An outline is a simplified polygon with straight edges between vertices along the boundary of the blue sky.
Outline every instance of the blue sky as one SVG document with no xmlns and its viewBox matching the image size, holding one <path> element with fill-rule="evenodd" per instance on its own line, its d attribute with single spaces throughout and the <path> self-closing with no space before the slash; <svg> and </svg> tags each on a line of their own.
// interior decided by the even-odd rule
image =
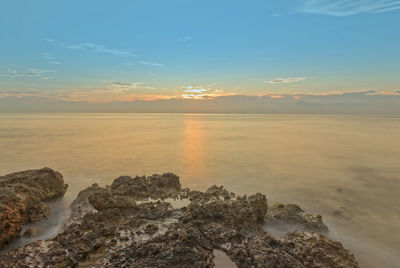
<svg viewBox="0 0 400 268">
<path fill-rule="evenodd" d="M 172 98 L 209 98 L 234 95 L 333 94 L 348 92 L 373 91 L 377 94 L 397 95 L 400 88 L 400 1 L 382 0 L 360 0 L 348 1 L 338 0 L 226 1 L 190 0 L 90 1 L 60 1 L 40 0 L 36 1 L 4 0 L 1 5 L 0 28 L 2 35 L 0 45 L 0 97 L 39 97 L 75 102 L 110 102 Z"/>
</svg>

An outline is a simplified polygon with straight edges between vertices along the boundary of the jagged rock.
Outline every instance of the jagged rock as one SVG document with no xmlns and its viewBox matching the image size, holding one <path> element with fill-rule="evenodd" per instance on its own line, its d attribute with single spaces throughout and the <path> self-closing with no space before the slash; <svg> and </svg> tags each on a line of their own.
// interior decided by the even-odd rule
<svg viewBox="0 0 400 268">
<path fill-rule="evenodd" d="M 73 203 L 71 217 L 75 219 L 68 224 L 62 232 L 52 239 L 33 243 L 10 251 L 0 257 L 0 263 L 5 267 L 164 267 L 214 267 L 215 250 L 222 251 L 239 267 L 359 267 L 352 254 L 339 243 L 315 233 L 292 232 L 280 240 L 263 231 L 261 224 L 268 210 L 266 197 L 261 194 L 249 196 L 236 196 L 221 187 L 213 186 L 205 192 L 182 190 L 175 174 L 148 177 L 121 177 L 115 180 L 111 187 L 101 187 L 94 185 L 81 192 Z M 189 204 L 178 209 L 162 198 L 180 198 L 188 200 Z"/>
<path fill-rule="evenodd" d="M 249 196 L 248 199 L 252 213 L 253 219 L 256 222 L 261 223 L 263 222 L 268 209 L 267 201 L 266 196 L 259 193 L 257 193 L 257 194 Z"/>
<path fill-rule="evenodd" d="M 25 223 L 37 221 L 42 219 L 48 216 L 50 212 L 49 206 L 43 202 L 63 195 L 67 189 L 68 185 L 64 184 L 63 178 L 61 174 L 49 168 L 43 168 L 43 169 L 23 171 L 6 175 L 0 177 L 0 248 L 19 236 L 22 229 Z"/>
<path fill-rule="evenodd" d="M 97 183 L 96 183 L 91 186 L 79 192 L 79 193 L 76 199 L 72 202 L 71 207 L 71 213 L 70 217 L 67 221 L 66 226 L 67 226 L 73 223 L 77 223 L 81 221 L 84 216 L 88 213 L 92 213 L 96 212 L 96 209 L 90 204 L 89 199 L 90 196 L 95 194 L 96 193 L 104 191 L 104 189 L 100 187 Z"/>
<path fill-rule="evenodd" d="M 162 175 L 156 174 L 148 177 L 144 176 L 141 177 L 137 176 L 134 178 L 127 176 L 123 176 L 115 179 L 111 186 L 111 193 L 118 195 L 125 195 L 137 200 L 140 200 L 146 198 L 151 198 L 155 199 L 162 198 L 166 198 L 177 193 L 177 192 L 181 190 L 181 187 L 178 176 L 172 173 L 166 173 Z"/>
<path fill-rule="evenodd" d="M 257 194 L 249 197 L 238 197 L 234 198 L 234 194 L 229 192 L 221 187 L 212 186 L 204 193 L 196 191 L 190 195 L 192 201 L 188 208 L 188 210 L 182 220 L 188 222 L 198 220 L 218 222 L 222 221 L 230 225 L 234 226 L 245 223 L 250 226 L 256 224 L 257 226 L 264 219 L 267 209 L 267 200 L 265 196 L 261 194 Z"/>
<path fill-rule="evenodd" d="M 318 215 L 308 214 L 297 205 L 293 204 L 280 204 L 278 203 L 268 209 L 266 219 L 267 224 L 273 225 L 279 228 L 284 229 L 288 225 L 296 226 L 300 229 L 305 231 L 318 232 L 324 234 L 328 233 L 328 227 L 324 224 L 322 220 L 322 216 Z"/>
</svg>

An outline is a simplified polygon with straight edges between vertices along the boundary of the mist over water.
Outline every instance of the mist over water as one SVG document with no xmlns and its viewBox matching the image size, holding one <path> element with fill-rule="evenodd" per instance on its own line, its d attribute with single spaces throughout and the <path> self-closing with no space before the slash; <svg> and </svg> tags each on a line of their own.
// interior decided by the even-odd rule
<svg viewBox="0 0 400 268">
<path fill-rule="evenodd" d="M 400 117 L 390 117 L 318 115 L 211 115 L 189 114 L 43 114 L 0 114 L 0 174 L 48 166 L 62 173 L 69 187 L 63 202 L 70 203 L 80 190 L 96 182 L 102 185 L 110 184 L 116 177 L 123 175 L 150 175 L 154 173 L 174 172 L 180 176 L 183 187 L 200 190 L 204 190 L 213 184 L 224 185 L 227 189 L 239 194 L 260 192 L 266 194 L 270 205 L 275 202 L 296 203 L 308 212 L 321 214 L 330 231 L 329 236 L 341 242 L 354 253 L 363 267 L 399 267 L 400 237 L 398 229 L 400 219 Z M 46 234 L 49 238 L 52 230 L 61 224 L 58 216 L 48 221 L 53 228 Z M 60 206 L 55 213 L 63 212 L 65 206 Z"/>
<path fill-rule="evenodd" d="M 10 250 L 33 242 L 37 240 L 44 240 L 54 238 L 58 233 L 62 231 L 64 224 L 68 219 L 70 215 L 70 204 L 63 199 L 58 199 L 48 203 L 52 211 L 51 215 L 47 218 L 33 223 L 29 223 L 24 226 L 21 232 L 21 236 L 17 238 L 0 250 L 0 253 L 6 252 Z M 33 230 L 35 234 L 31 236 L 25 234 L 29 229 Z"/>
</svg>

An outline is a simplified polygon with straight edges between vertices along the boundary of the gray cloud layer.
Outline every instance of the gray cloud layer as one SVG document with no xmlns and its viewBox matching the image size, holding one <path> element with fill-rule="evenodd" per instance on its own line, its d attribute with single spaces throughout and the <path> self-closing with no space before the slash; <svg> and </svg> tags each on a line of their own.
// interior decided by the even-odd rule
<svg viewBox="0 0 400 268">
<path fill-rule="evenodd" d="M 361 114 L 400 115 L 400 95 L 390 95 L 376 94 L 372 91 L 356 92 L 340 94 L 326 95 L 308 95 L 304 94 L 290 95 L 279 95 L 279 99 L 275 95 L 255 96 L 238 95 L 232 96 L 223 96 L 210 99 L 195 100 L 193 99 L 177 99 L 146 101 L 140 100 L 128 102 L 98 103 L 68 102 L 45 98 L 30 96 L 22 97 L 8 96 L 0 98 L 0 112 L 128 112 L 181 113 L 255 113 L 266 114 L 270 113 L 295 114 Z"/>
</svg>

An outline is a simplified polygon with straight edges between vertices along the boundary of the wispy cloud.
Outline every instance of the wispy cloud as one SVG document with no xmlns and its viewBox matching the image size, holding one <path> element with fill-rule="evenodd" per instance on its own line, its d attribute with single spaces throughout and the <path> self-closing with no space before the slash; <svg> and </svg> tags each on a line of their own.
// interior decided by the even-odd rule
<svg viewBox="0 0 400 268">
<path fill-rule="evenodd" d="M 124 57 L 140 57 L 143 56 L 130 51 L 114 48 L 111 48 L 104 45 L 97 44 L 90 42 L 86 42 L 71 44 L 64 43 L 60 42 L 56 42 L 52 39 L 46 37 L 45 40 L 49 42 L 53 42 L 62 47 L 71 50 L 76 50 L 80 51 L 100 53 L 107 54 Z M 148 60 L 139 60 L 141 61 L 127 62 L 122 63 L 129 66 L 142 65 L 156 66 L 161 67 L 166 65 L 161 63 Z M 54 56 L 49 53 L 45 53 L 42 57 L 47 59 L 49 63 L 54 64 L 61 64 L 60 62 L 56 61 Z M 188 37 L 185 38 L 188 40 Z"/>
<path fill-rule="evenodd" d="M 1 65 L 0 68 L 0 79 L 1 77 L 8 78 L 30 78 L 45 79 L 49 79 L 49 74 L 54 72 L 55 71 L 51 70 L 40 69 L 28 67 L 21 65 L 15 65 L 9 64 L 11 65 Z"/>
<path fill-rule="evenodd" d="M 157 66 L 161 67 L 165 65 L 164 64 L 156 62 L 150 61 L 136 61 L 135 63 L 144 65 Z"/>
<path fill-rule="evenodd" d="M 43 40 L 47 42 L 53 43 L 54 41 L 55 43 L 55 40 L 50 38 L 44 38 Z"/>
<path fill-rule="evenodd" d="M 131 86 L 132 84 L 133 83 L 119 82 L 112 82 L 112 84 L 122 86 Z"/>
<path fill-rule="evenodd" d="M 111 84 L 115 86 L 120 87 L 132 89 L 137 88 L 145 83 L 141 82 L 124 82 L 116 81 L 112 81 Z"/>
<path fill-rule="evenodd" d="M 153 86 L 144 85 L 146 84 L 142 82 L 131 82 L 111 81 L 105 81 L 103 82 L 110 83 L 111 83 L 112 87 L 111 86 L 112 90 L 113 90 L 121 92 L 126 92 L 130 91 L 133 92 L 133 90 L 138 90 L 136 89 L 143 90 L 152 90 L 161 89 Z"/>
<path fill-rule="evenodd" d="M 106 47 L 106 46 L 88 42 L 84 42 L 86 43 L 66 44 L 62 44 L 63 47 L 69 49 L 73 50 L 77 50 L 91 52 L 95 52 L 121 56 L 138 57 L 139 55 L 135 53 L 130 51 L 113 48 Z"/>
<path fill-rule="evenodd" d="M 138 65 L 134 62 L 126 62 L 122 64 L 124 64 L 125 65 L 130 66 L 134 66 Z"/>
<path fill-rule="evenodd" d="M 260 80 L 265 82 L 263 83 L 276 84 L 282 84 L 293 83 L 297 83 L 305 80 L 309 77 L 290 77 L 286 78 L 277 78 L 270 80 L 257 78 L 254 80 Z"/>
<path fill-rule="evenodd" d="M 380 13 L 387 12 L 400 9 L 400 1 L 396 0 L 305 0 L 301 6 L 299 11 L 307 13 L 335 16 L 347 16 L 354 15 L 362 13 Z"/>
<path fill-rule="evenodd" d="M 53 54 L 49 53 L 45 52 L 47 53 L 43 53 L 42 56 L 42 58 L 46 59 L 49 64 L 59 65 L 62 63 L 58 61 L 57 60 Z"/>
<path fill-rule="evenodd" d="M 190 36 L 185 36 L 181 38 L 176 39 L 178 40 L 176 41 L 183 42 L 187 42 L 192 41 L 193 38 Z"/>
</svg>

